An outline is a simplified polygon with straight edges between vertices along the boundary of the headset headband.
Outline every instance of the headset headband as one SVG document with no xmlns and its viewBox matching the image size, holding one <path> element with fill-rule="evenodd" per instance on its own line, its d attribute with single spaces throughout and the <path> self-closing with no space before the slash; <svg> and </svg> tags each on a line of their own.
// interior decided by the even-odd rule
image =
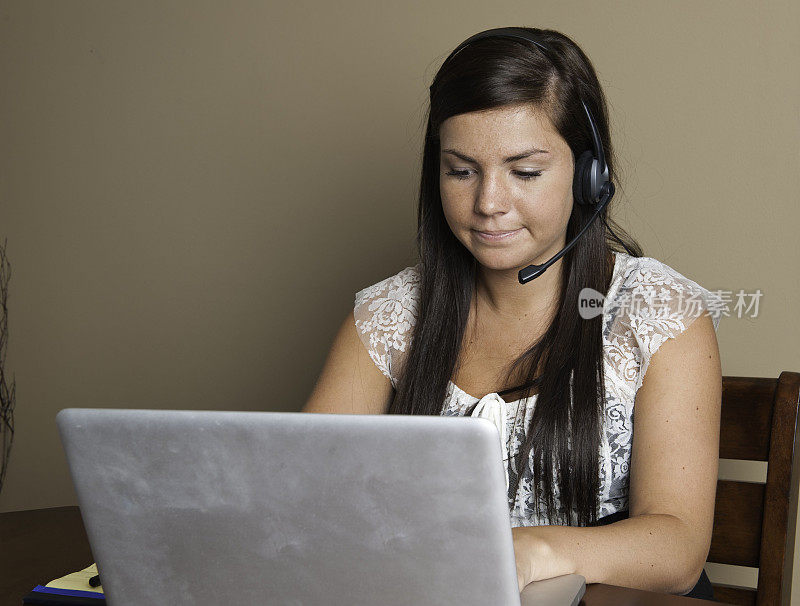
<svg viewBox="0 0 800 606">
<path fill-rule="evenodd" d="M 472 35 L 456 47 L 445 60 L 442 65 L 445 65 L 448 61 L 465 47 L 475 41 L 486 38 L 499 37 L 526 41 L 534 44 L 541 50 L 551 63 L 553 63 L 550 56 L 551 50 L 539 37 L 527 30 L 519 27 L 504 27 L 486 30 Z M 590 126 L 594 156 L 599 161 L 600 171 L 607 178 L 608 169 L 600 136 L 592 115 L 585 102 L 581 98 L 581 103 L 585 111 Z M 430 93 L 433 89 L 432 83 L 429 88 Z"/>
</svg>

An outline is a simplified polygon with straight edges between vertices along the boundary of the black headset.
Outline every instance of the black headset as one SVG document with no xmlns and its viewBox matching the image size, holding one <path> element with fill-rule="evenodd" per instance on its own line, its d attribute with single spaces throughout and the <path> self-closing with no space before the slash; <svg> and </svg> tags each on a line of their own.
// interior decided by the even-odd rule
<svg viewBox="0 0 800 606">
<path fill-rule="evenodd" d="M 558 253 L 543 265 L 530 265 L 519 271 L 519 284 L 524 284 L 537 277 L 562 256 L 573 246 L 612 199 L 615 189 L 610 177 L 600 136 L 592 115 L 585 102 L 581 100 L 591 129 L 593 149 L 584 151 L 576 160 L 573 181 L 573 197 L 577 204 L 595 209 L 595 213 L 578 234 Z M 504 27 L 482 31 L 466 39 L 444 60 L 443 65 L 469 44 L 481 39 L 497 37 L 527 41 L 538 47 L 551 62 L 550 56 L 551 50 L 537 35 L 523 28 L 517 27 Z M 631 255 L 627 247 L 606 224 L 612 234 Z M 428 90 L 433 93 L 433 83 Z"/>
</svg>

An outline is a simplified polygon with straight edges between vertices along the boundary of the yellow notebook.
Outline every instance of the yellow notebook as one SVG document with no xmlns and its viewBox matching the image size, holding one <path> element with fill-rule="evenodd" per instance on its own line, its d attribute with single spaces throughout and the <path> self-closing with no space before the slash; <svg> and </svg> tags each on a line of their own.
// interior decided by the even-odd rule
<svg viewBox="0 0 800 606">
<path fill-rule="evenodd" d="M 89 579 L 94 576 L 98 575 L 97 565 L 94 562 L 92 565 L 82 570 L 68 574 L 47 583 L 46 587 L 52 588 L 74 590 L 102 593 L 102 586 L 93 587 L 89 585 Z"/>
</svg>

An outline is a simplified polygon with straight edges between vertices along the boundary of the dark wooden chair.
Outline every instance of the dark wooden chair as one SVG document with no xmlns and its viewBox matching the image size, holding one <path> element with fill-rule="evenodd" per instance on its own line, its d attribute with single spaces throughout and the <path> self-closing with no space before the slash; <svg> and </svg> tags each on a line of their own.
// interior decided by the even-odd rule
<svg viewBox="0 0 800 606">
<path fill-rule="evenodd" d="M 796 443 L 800 381 L 800 373 L 783 371 L 778 378 L 723 376 L 720 440 L 720 458 L 745 460 L 768 461 L 767 483 L 719 480 L 717 485 L 714 524 L 708 562 L 754 567 L 759 568 L 757 589 L 721 584 L 713 584 L 715 600 L 731 604 L 754 606 L 789 606 L 791 595 L 792 572 L 798 504 L 800 444 Z"/>
</svg>

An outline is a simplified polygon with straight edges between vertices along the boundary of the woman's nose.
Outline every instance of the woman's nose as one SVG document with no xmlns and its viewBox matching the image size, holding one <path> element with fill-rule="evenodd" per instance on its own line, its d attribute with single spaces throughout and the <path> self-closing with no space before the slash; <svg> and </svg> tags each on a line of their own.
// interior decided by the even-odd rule
<svg viewBox="0 0 800 606">
<path fill-rule="evenodd" d="M 479 179 L 479 185 L 477 189 L 475 203 L 475 212 L 482 214 L 491 214 L 499 212 L 504 212 L 508 210 L 510 197 L 511 193 L 501 177 L 484 174 Z"/>
</svg>

